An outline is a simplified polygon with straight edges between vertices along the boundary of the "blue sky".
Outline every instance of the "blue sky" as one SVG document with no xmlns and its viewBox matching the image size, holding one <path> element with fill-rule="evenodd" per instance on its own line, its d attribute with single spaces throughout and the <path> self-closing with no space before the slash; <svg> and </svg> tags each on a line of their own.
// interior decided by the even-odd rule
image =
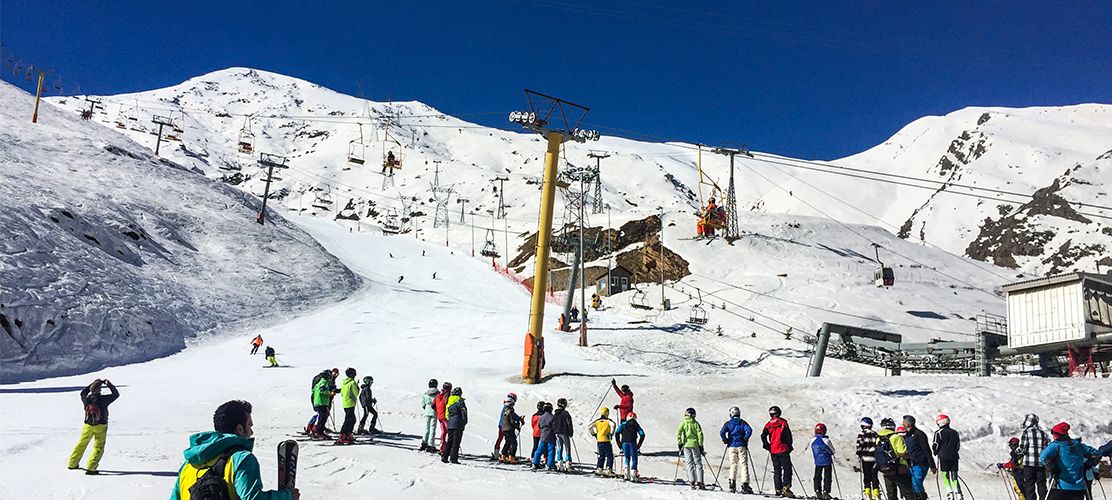
<svg viewBox="0 0 1112 500">
<path fill-rule="evenodd" d="M 523 107 L 522 87 L 537 89 L 593 108 L 587 121 L 609 134 L 730 145 L 807 158 L 832 159 L 864 150 L 882 141 L 913 119 L 976 105 L 1025 106 L 1091 102 L 1112 103 L 1112 3 L 1105 1 L 980 1 L 892 2 L 888 1 L 796 2 L 605 0 L 530 0 L 301 2 L 69 2 L 0 0 L 0 41 L 16 58 L 58 70 L 69 87 L 78 82 L 83 93 L 110 94 L 158 88 L 228 66 L 249 66 L 303 78 L 343 92 L 379 100 L 420 100 L 448 113 L 485 124 L 508 128 L 502 115 L 468 115 Z"/>
</svg>

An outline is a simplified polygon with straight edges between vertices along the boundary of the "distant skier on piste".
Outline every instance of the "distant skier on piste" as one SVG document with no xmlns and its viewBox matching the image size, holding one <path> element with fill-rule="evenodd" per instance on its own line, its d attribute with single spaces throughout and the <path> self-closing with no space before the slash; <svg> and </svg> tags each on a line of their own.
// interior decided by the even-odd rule
<svg viewBox="0 0 1112 500">
<path fill-rule="evenodd" d="M 270 364 L 269 367 L 279 367 L 278 363 L 276 360 L 276 352 L 272 347 L 268 345 L 265 350 L 264 353 L 267 360 Z"/>
<path fill-rule="evenodd" d="M 705 490 L 702 458 L 705 454 L 704 445 L 704 438 L 700 424 L 696 419 L 696 410 L 692 408 L 686 408 L 684 417 L 676 431 L 676 439 L 679 450 L 679 454 L 683 459 L 686 465 L 688 480 L 692 489 Z"/>
<path fill-rule="evenodd" d="M 257 335 L 251 342 L 252 347 L 250 355 L 255 355 L 260 347 L 264 343 L 263 339 L 261 335 Z"/>
<path fill-rule="evenodd" d="M 775 490 L 779 495 L 790 498 L 795 496 L 790 487 L 792 483 L 792 470 L 791 453 L 794 449 L 791 431 L 787 421 L 781 417 L 781 409 L 777 406 L 772 406 L 769 410 L 770 419 L 764 427 L 761 436 L 763 448 L 770 453 L 770 459 L 773 466 L 773 481 Z"/>
<path fill-rule="evenodd" d="M 553 414 L 554 419 L 553 430 L 556 437 L 556 466 L 558 470 L 565 472 L 570 472 L 573 459 L 571 445 L 571 438 L 573 434 L 574 425 L 570 414 L 567 410 L 568 402 L 564 397 L 557 400 L 557 407 Z"/>
<path fill-rule="evenodd" d="M 442 385 L 440 393 L 434 398 L 434 407 L 441 430 L 440 433 L 440 444 L 439 453 L 443 453 L 446 448 L 448 431 L 447 422 L 446 411 L 448 399 L 450 398 L 453 387 L 450 382 L 445 381 Z"/>
<path fill-rule="evenodd" d="M 958 469 L 960 442 L 960 434 L 950 427 L 951 421 L 949 415 L 939 414 L 936 419 L 937 430 L 934 435 L 932 451 L 937 458 L 938 468 L 947 491 L 946 500 L 964 500 L 958 476 Z"/>
<path fill-rule="evenodd" d="M 589 428 L 590 433 L 596 440 L 598 457 L 596 465 L 595 475 L 605 476 L 609 477 L 614 475 L 614 455 L 612 441 L 615 433 L 614 422 L 609 419 L 609 408 L 601 406 L 599 417 L 593 421 Z"/>
<path fill-rule="evenodd" d="M 636 413 L 630 412 L 625 420 L 621 422 L 615 432 L 618 440 L 618 444 L 622 451 L 624 464 L 624 479 L 636 482 L 639 478 L 638 467 L 638 461 L 639 451 L 645 439 L 645 434 L 642 428 L 636 420 Z"/>
<path fill-rule="evenodd" d="M 504 405 L 499 419 L 500 423 L 499 427 L 502 435 L 503 446 L 500 451 L 499 461 L 503 463 L 517 464 L 518 439 L 517 432 L 521 427 L 523 420 L 521 416 L 516 413 L 515 409 L 515 405 L 517 401 L 517 394 L 510 392 L 506 397 L 504 401 Z"/>
<path fill-rule="evenodd" d="M 628 385 L 622 385 L 619 389 L 615 379 L 611 379 L 611 383 L 614 390 L 620 398 L 620 403 L 613 408 L 619 410 L 620 421 L 623 421 L 627 419 L 628 415 L 634 411 L 634 398 L 633 393 Z"/>
<path fill-rule="evenodd" d="M 216 498 L 229 498 L 261 500 L 300 500 L 298 488 L 263 491 L 263 483 L 258 461 L 252 452 L 254 443 L 253 434 L 252 405 L 246 401 L 232 400 L 219 406 L 213 416 L 213 430 L 194 434 L 189 439 L 189 447 L 184 452 L 185 461 L 180 468 L 169 498 L 173 500 L 206 500 Z"/>
<path fill-rule="evenodd" d="M 539 445 L 534 453 L 532 461 L 533 469 L 540 469 L 542 457 L 545 461 L 545 466 L 549 471 L 553 471 L 557 470 L 556 463 L 556 447 L 555 418 L 552 412 L 553 410 L 551 403 L 545 403 L 542 414 L 537 421 L 537 426 L 540 432 L 539 439 Z"/>
<path fill-rule="evenodd" d="M 879 436 L 873 429 L 873 420 L 869 417 L 863 417 L 860 422 L 861 431 L 856 438 L 856 451 L 859 461 L 862 478 L 863 497 L 867 500 L 880 500 L 881 494 L 876 459 L 876 454 Z"/>
<path fill-rule="evenodd" d="M 85 474 L 90 475 L 98 474 L 98 467 L 105 449 L 108 426 L 108 406 L 118 399 L 120 394 L 116 387 L 108 379 L 97 379 L 81 391 L 80 398 L 84 408 L 84 419 L 81 433 L 78 441 L 71 453 L 68 463 L 68 468 L 72 470 L 77 468 L 90 441 L 93 440 L 93 450 L 87 463 Z M 109 394 L 102 394 L 102 387 L 108 387 Z"/>
<path fill-rule="evenodd" d="M 438 381 L 435 379 L 430 379 L 426 392 L 422 395 L 421 406 L 425 421 L 421 447 L 420 446 L 419 451 L 437 452 L 436 443 L 436 434 L 438 419 L 434 402 L 439 392 L 437 389 Z"/>
<path fill-rule="evenodd" d="M 459 464 L 458 458 L 462 439 L 468 420 L 467 410 L 461 387 L 454 387 L 450 397 L 448 398 L 444 415 L 447 422 L 448 436 L 448 441 L 441 453 L 441 462 Z"/>
<path fill-rule="evenodd" d="M 377 400 L 373 395 L 372 388 L 374 381 L 373 377 L 369 376 L 364 376 L 359 393 L 359 404 L 363 411 L 363 415 L 360 420 L 357 433 L 360 434 L 374 434 L 378 432 L 377 429 L 378 413 L 375 407 Z M 370 427 L 366 427 L 368 417 L 371 418 Z"/>
<path fill-rule="evenodd" d="M 340 434 L 337 444 L 346 445 L 355 443 L 353 433 L 356 423 L 356 406 L 358 402 L 359 394 L 359 386 L 355 379 L 357 373 L 354 368 L 349 367 L 345 371 L 345 377 L 342 382 L 340 391 L 341 397 L 342 408 L 344 412 L 344 419 L 341 427 Z"/>
<path fill-rule="evenodd" d="M 825 424 L 819 423 L 815 425 L 814 436 L 809 445 L 814 459 L 815 469 L 813 482 L 815 495 L 819 500 L 829 500 L 831 496 L 833 465 L 835 450 L 827 435 L 827 429 Z"/>
<path fill-rule="evenodd" d="M 749 457 L 748 444 L 753 432 L 752 428 L 748 422 L 741 418 L 741 412 L 739 407 L 735 406 L 729 410 L 729 418 L 723 425 L 720 431 L 720 438 L 727 447 L 726 452 L 730 460 L 729 483 L 730 494 L 738 491 L 737 482 L 740 470 L 740 492 L 744 494 L 752 494 L 753 492 L 749 484 L 750 480 L 749 467 Z"/>
</svg>

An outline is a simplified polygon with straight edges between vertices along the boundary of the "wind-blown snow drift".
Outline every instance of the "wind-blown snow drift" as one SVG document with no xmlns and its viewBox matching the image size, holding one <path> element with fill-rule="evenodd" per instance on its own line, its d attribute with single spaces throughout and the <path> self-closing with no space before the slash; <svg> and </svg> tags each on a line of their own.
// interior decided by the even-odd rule
<svg viewBox="0 0 1112 500">
<path fill-rule="evenodd" d="M 265 227 L 254 222 L 258 199 L 178 165 L 152 156 L 149 150 L 114 132 L 47 105 L 42 106 L 37 126 L 27 120 L 33 97 L 5 83 L 0 85 L 0 288 L 0 383 L 79 372 L 159 357 L 182 349 L 186 338 L 228 323 L 333 300 L 355 289 L 360 280 L 304 232 L 272 213 Z"/>
</svg>

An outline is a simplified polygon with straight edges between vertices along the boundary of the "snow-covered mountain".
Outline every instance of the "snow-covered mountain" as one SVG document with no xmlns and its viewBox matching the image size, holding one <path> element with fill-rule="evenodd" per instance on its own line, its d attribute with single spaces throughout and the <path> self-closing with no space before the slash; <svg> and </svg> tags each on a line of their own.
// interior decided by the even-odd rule
<svg viewBox="0 0 1112 500">
<path fill-rule="evenodd" d="M 0 382 L 80 372 L 164 356 L 183 348 L 185 340 L 205 331 L 337 299 L 357 287 L 359 280 L 306 233 L 272 212 L 265 227 L 254 222 L 260 201 L 240 191 L 209 179 L 186 166 L 155 157 L 146 148 L 118 134 L 49 105 L 41 107 L 38 125 L 28 123 L 33 97 L 6 83 L 0 83 L 0 331 Z"/>
</svg>

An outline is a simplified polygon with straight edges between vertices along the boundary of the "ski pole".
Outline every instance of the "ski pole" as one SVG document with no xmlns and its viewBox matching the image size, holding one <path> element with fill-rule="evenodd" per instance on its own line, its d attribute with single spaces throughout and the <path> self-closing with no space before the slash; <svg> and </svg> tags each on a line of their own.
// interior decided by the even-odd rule
<svg viewBox="0 0 1112 500">
<path fill-rule="evenodd" d="M 939 482 L 939 476 L 941 475 L 941 471 L 940 473 L 935 475 L 936 483 L 936 489 L 938 493 L 938 497 L 939 499 L 943 498 L 942 496 L 940 487 Z"/>
<path fill-rule="evenodd" d="M 673 482 L 677 482 L 678 480 L 678 473 L 680 464 L 680 460 L 683 459 L 681 455 L 682 451 L 678 451 L 677 454 L 676 468 Z"/>
<path fill-rule="evenodd" d="M 576 445 L 575 446 L 575 441 L 570 435 L 568 438 L 572 445 L 572 451 L 574 451 L 576 464 L 578 464 L 582 463 L 579 456 Z"/>
<path fill-rule="evenodd" d="M 592 415 L 592 416 L 597 415 L 601 407 L 605 400 L 605 398 L 609 392 L 611 388 L 610 386 L 607 386 L 597 406 L 596 405 L 596 409 Z"/>
<path fill-rule="evenodd" d="M 761 482 L 761 478 L 756 474 L 756 470 L 755 463 L 753 463 L 748 447 L 746 445 L 745 449 L 747 457 L 747 467 L 751 467 L 754 481 L 758 486 L 758 493 L 763 495 L 763 488 Z"/>
<path fill-rule="evenodd" d="M 1106 500 L 1108 498 L 1102 483 L 1100 479 L 1099 473 L 1098 473 L 1095 480 L 1100 488 L 1102 493 L 1102 497 Z"/>
<path fill-rule="evenodd" d="M 803 497 L 809 497 L 810 495 L 808 494 L 803 480 L 796 469 L 794 463 L 792 463 L 791 468 L 795 475 L 795 479 L 799 482 L 801 491 L 804 493 Z"/>
<path fill-rule="evenodd" d="M 835 482 L 839 494 L 839 498 L 843 498 L 842 492 L 840 487 L 840 483 L 837 472 L 837 468 L 836 468 L 835 464 L 832 464 L 832 469 Z"/>
<path fill-rule="evenodd" d="M 970 499 L 971 500 L 976 500 L 975 497 L 972 492 L 968 487 L 967 483 L 959 476 L 957 476 L 957 480 L 959 481 L 959 489 L 963 484 L 965 488 L 965 491 L 969 493 Z"/>
<path fill-rule="evenodd" d="M 772 455 L 768 455 L 767 457 L 766 455 L 766 463 L 764 467 L 764 471 L 762 474 L 762 481 L 767 480 L 767 476 L 768 468 L 770 461 L 770 456 Z M 763 487 L 759 485 L 759 489 L 763 490 Z"/>
<path fill-rule="evenodd" d="M 998 470 L 998 475 L 1004 483 L 1007 495 L 1009 500 L 1013 500 L 1014 496 L 1011 486 L 1008 481 L 1003 470 Z"/>
<path fill-rule="evenodd" d="M 715 479 L 715 483 L 718 487 L 720 491 L 722 488 L 718 478 L 718 474 L 715 474 L 713 468 L 709 467 L 709 463 L 707 468 L 711 469 L 712 473 Z M 704 463 L 705 461 L 706 455 L 707 454 L 703 453 Z M 719 471 L 720 473 L 721 468 L 721 464 L 720 463 Z M 724 462 L 725 455 L 724 453 L 723 456 L 723 460 Z"/>
<path fill-rule="evenodd" d="M 718 478 L 721 474 L 724 463 L 729 446 L 728 444 L 724 447 L 724 451 L 722 457 L 718 470 L 718 475 L 714 476 L 716 477 L 716 484 L 718 484 Z"/>
</svg>

